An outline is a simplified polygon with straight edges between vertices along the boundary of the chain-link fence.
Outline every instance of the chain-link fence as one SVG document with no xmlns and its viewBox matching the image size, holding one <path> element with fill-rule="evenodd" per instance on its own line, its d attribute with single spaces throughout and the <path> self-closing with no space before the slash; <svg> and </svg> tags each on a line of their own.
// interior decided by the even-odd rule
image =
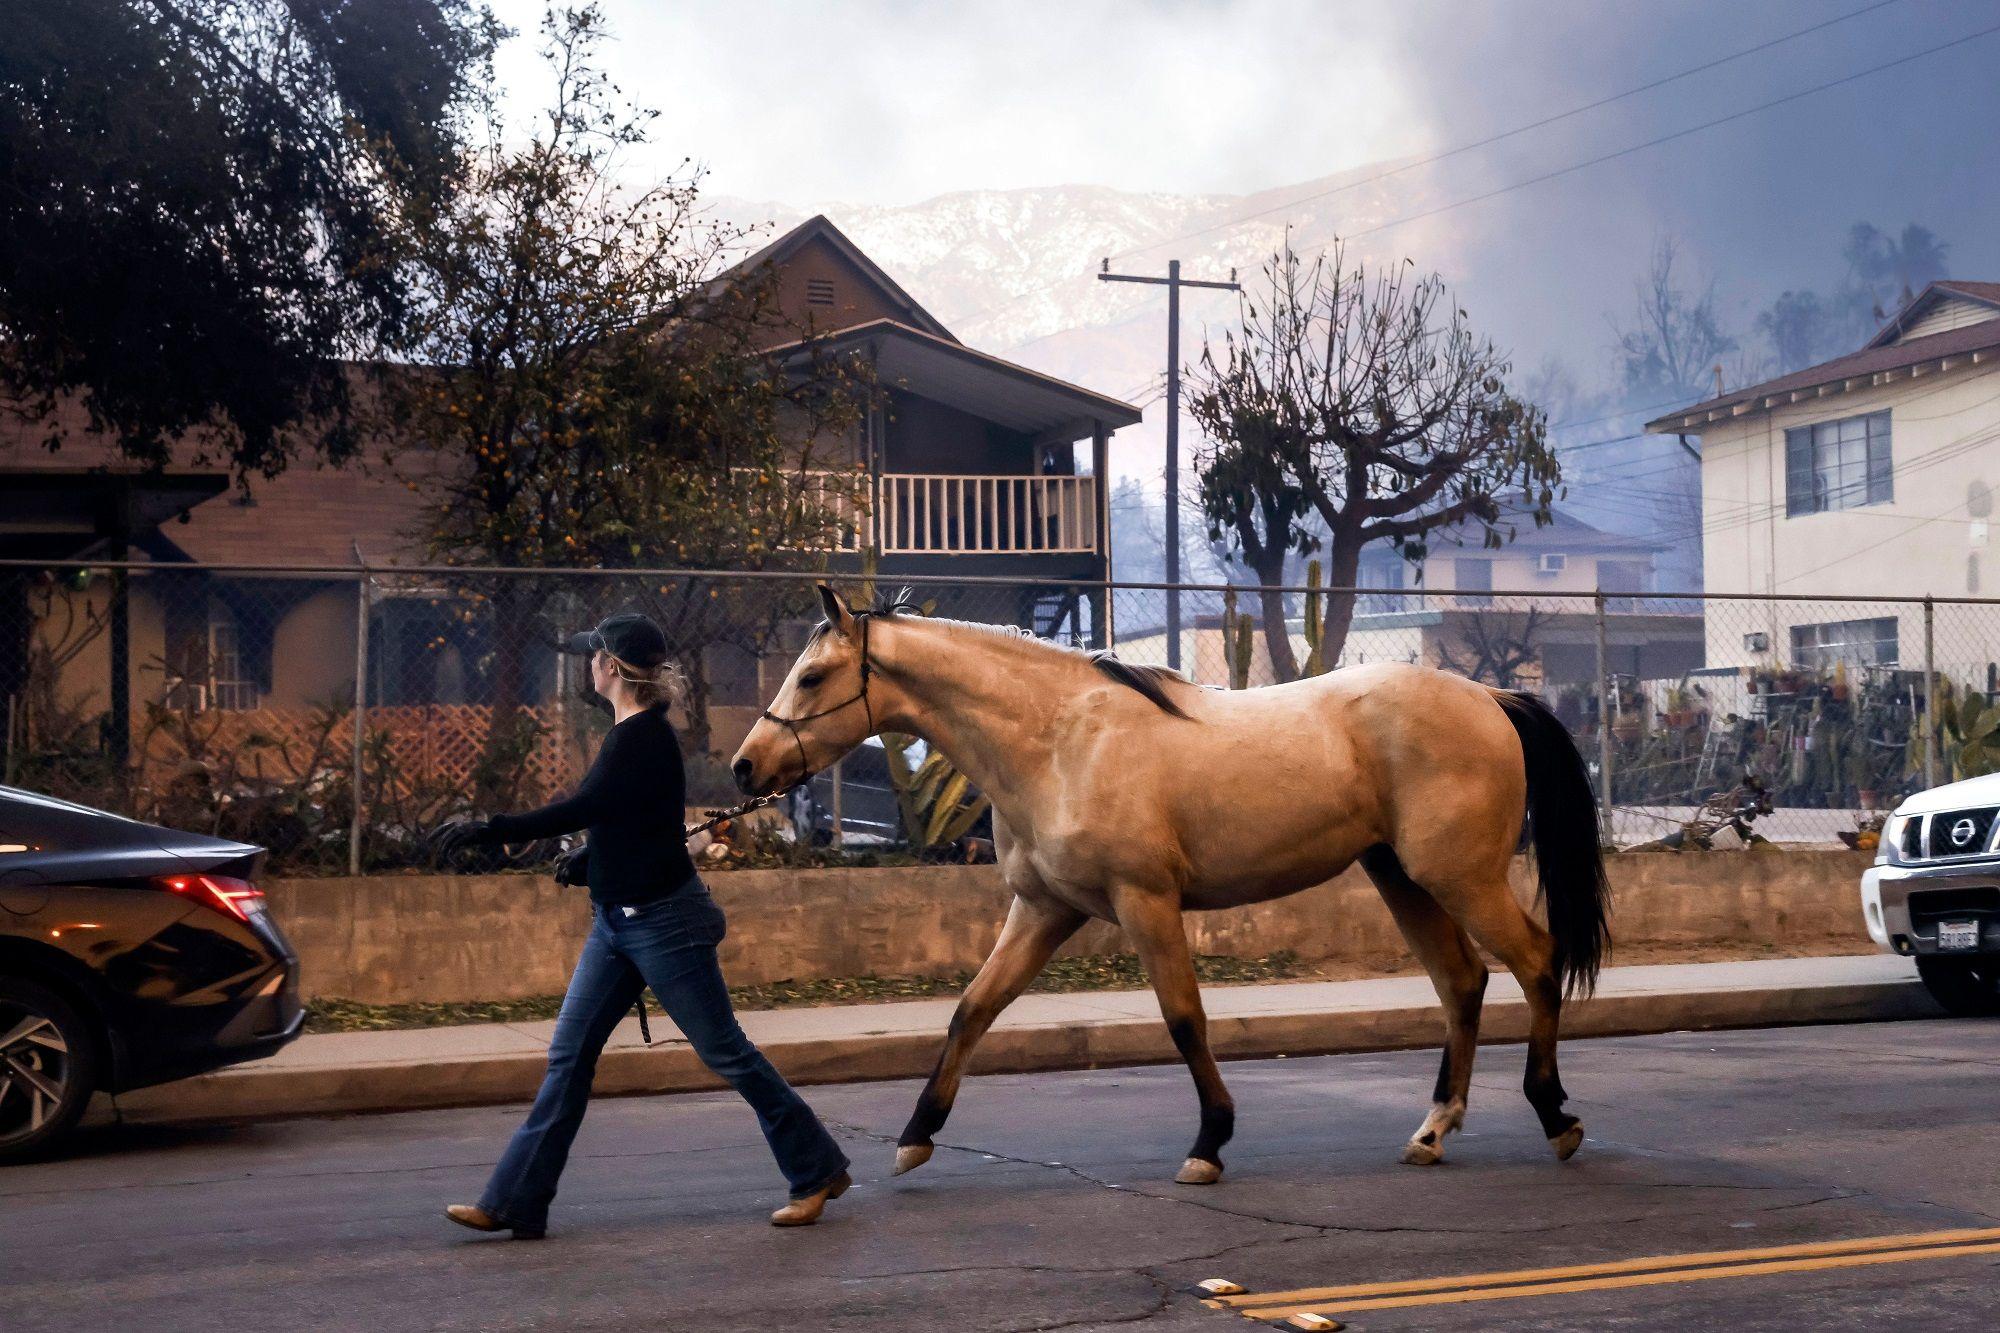
<svg viewBox="0 0 2000 1333">
<path fill-rule="evenodd" d="M 280 869 L 331 872 L 420 864 L 423 832 L 451 813 L 521 807 L 559 793 L 579 776 L 606 721 L 578 698 L 580 664 L 555 652 L 559 635 L 618 609 L 642 609 L 662 624 L 689 691 L 679 717 L 695 808 L 734 801 L 725 761 L 776 689 L 819 614 L 812 576 L 672 572 L 393 570 L 15 564 L 0 566 L 0 669 L 7 784 L 268 846 Z M 1906 792 L 2000 766 L 2000 604 L 1977 601 L 1658 596 L 1547 592 L 1211 588 L 879 575 L 883 590 L 905 585 L 937 615 L 1006 625 L 1076 647 L 1111 647 L 1127 662 L 1177 667 L 1201 685 L 1239 689 L 1372 661 L 1414 662 L 1545 696 L 1576 737 L 1620 845 L 1664 839 L 1704 836 L 1736 806 L 1758 810 L 1752 829 L 1776 842 L 1832 843 Z M 907 779 L 924 754 L 866 746 L 794 798 L 782 814 L 799 840 L 897 844 L 940 822 L 910 805 Z M 858 596 L 860 577 L 832 576 Z"/>
</svg>

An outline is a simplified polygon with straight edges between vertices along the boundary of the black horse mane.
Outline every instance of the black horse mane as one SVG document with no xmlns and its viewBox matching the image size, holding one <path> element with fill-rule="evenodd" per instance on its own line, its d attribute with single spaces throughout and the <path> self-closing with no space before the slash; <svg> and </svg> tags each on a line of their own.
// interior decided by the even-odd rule
<svg viewBox="0 0 2000 1333">
<path fill-rule="evenodd" d="M 1168 681 L 1187 683 L 1185 678 L 1178 673 L 1162 667 L 1129 664 L 1118 659 L 1108 649 L 1089 653 L 1093 667 L 1110 679 L 1139 693 L 1162 710 L 1175 717 L 1192 720 L 1188 714 L 1167 695 L 1164 685 Z"/>
<path fill-rule="evenodd" d="M 1166 682 L 1188 683 L 1180 673 L 1161 667 L 1130 664 L 1120 660 L 1109 649 L 1087 653 L 1092 666 L 1107 678 L 1140 694 L 1166 713 L 1179 718 L 1193 720 L 1166 692 Z M 861 613 L 889 619 L 907 612 L 921 617 L 927 614 L 924 606 L 915 601 L 913 591 L 906 587 L 893 594 L 878 594 L 873 605 Z M 812 632 L 809 644 L 832 630 L 831 621 L 821 620 Z M 994 626 L 974 626 L 997 632 L 1032 636 L 1014 627 Z"/>
</svg>

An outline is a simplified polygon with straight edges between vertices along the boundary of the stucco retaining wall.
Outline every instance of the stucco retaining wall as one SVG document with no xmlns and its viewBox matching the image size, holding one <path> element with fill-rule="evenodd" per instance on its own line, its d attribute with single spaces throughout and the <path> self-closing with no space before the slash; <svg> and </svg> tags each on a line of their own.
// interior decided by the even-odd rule
<svg viewBox="0 0 2000 1333">
<path fill-rule="evenodd" d="M 586 897 L 537 875 L 284 879 L 267 884 L 274 912 L 301 953 L 306 993 L 376 1003 L 507 999 L 561 992 L 589 921 Z M 992 866 L 931 866 L 859 869 L 730 871 L 707 878 L 731 923 L 722 958 L 728 977 L 739 984 L 845 976 L 939 974 L 978 966 L 996 938 L 1008 899 Z M 1789 947 L 1824 945 L 1828 953 L 1866 951 L 1856 889 L 1868 855 L 1838 851 L 1766 851 L 1695 854 L 1625 854 L 1610 858 L 1616 939 L 1630 942 L 1691 944 L 1745 940 Z M 1274 903 L 1186 917 L 1191 944 L 1202 953 L 1255 957 L 1289 949 L 1308 962 L 1341 961 L 1378 965 L 1408 959 L 1406 948 L 1372 885 L 1355 869 L 1328 883 Z M 1093 923 L 1065 951 L 1100 954 L 1124 947 L 1115 928 Z M 1525 866 L 1516 863 L 1517 891 L 1529 891 Z"/>
</svg>

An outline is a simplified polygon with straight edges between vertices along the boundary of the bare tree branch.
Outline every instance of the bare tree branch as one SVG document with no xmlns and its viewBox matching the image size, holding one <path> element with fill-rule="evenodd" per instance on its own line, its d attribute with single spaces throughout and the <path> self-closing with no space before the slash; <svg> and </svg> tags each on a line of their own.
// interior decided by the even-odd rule
<svg viewBox="0 0 2000 1333">
<path fill-rule="evenodd" d="M 1330 587 L 1352 587 L 1363 546 L 1385 540 L 1420 561 L 1428 533 L 1472 527 L 1490 547 L 1512 538 L 1511 515 L 1546 524 L 1562 479 L 1541 412 L 1506 389 L 1510 365 L 1489 340 L 1477 336 L 1436 275 L 1416 278 L 1408 261 L 1372 275 L 1336 250 L 1307 261 L 1288 250 L 1271 258 L 1257 292 L 1243 299 L 1241 326 L 1202 348 L 1190 409 L 1206 439 L 1195 460 L 1212 539 L 1228 535 L 1242 559 L 1268 583 L 1287 553 L 1328 548 Z M 1336 657 L 1352 620 L 1352 597 L 1334 596 L 1327 617 L 1328 660 Z M 1273 663 L 1290 660 L 1288 652 L 1272 642 Z"/>
</svg>

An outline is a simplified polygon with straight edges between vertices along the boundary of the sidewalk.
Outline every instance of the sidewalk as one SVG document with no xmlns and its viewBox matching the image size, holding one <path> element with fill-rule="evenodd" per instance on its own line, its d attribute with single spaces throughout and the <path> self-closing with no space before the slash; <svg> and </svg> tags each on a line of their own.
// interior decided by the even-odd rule
<svg viewBox="0 0 2000 1333">
<path fill-rule="evenodd" d="M 553 1021 L 308 1036 L 265 1061 L 126 1095 L 119 1102 L 125 1119 L 142 1123 L 383 1111 L 527 1101 L 540 1081 Z M 1609 968 L 1594 999 L 1565 1009 L 1565 1038 L 1938 1016 L 1906 958 L 1874 955 Z M 1216 986 L 1204 989 L 1212 1043 L 1223 1059 L 1436 1046 L 1442 1037 L 1442 1013 L 1427 979 L 1409 977 L 1340 982 Z M 924 1076 L 935 1062 L 954 999 L 746 1012 L 742 1025 L 789 1078 L 801 1084 Z M 1002 1016 L 973 1058 L 974 1073 L 1015 1072 L 1166 1062 L 1177 1059 L 1149 991 L 1025 995 Z M 719 1088 L 669 1023 L 654 1011 L 652 1048 L 641 1044 L 636 1019 L 619 1027 L 600 1064 L 596 1086 L 605 1094 L 665 1093 Z M 1489 986 L 1480 1034 L 1485 1041 L 1520 1041 L 1526 1036 L 1527 1009 L 1512 978 L 1496 971 Z"/>
</svg>

